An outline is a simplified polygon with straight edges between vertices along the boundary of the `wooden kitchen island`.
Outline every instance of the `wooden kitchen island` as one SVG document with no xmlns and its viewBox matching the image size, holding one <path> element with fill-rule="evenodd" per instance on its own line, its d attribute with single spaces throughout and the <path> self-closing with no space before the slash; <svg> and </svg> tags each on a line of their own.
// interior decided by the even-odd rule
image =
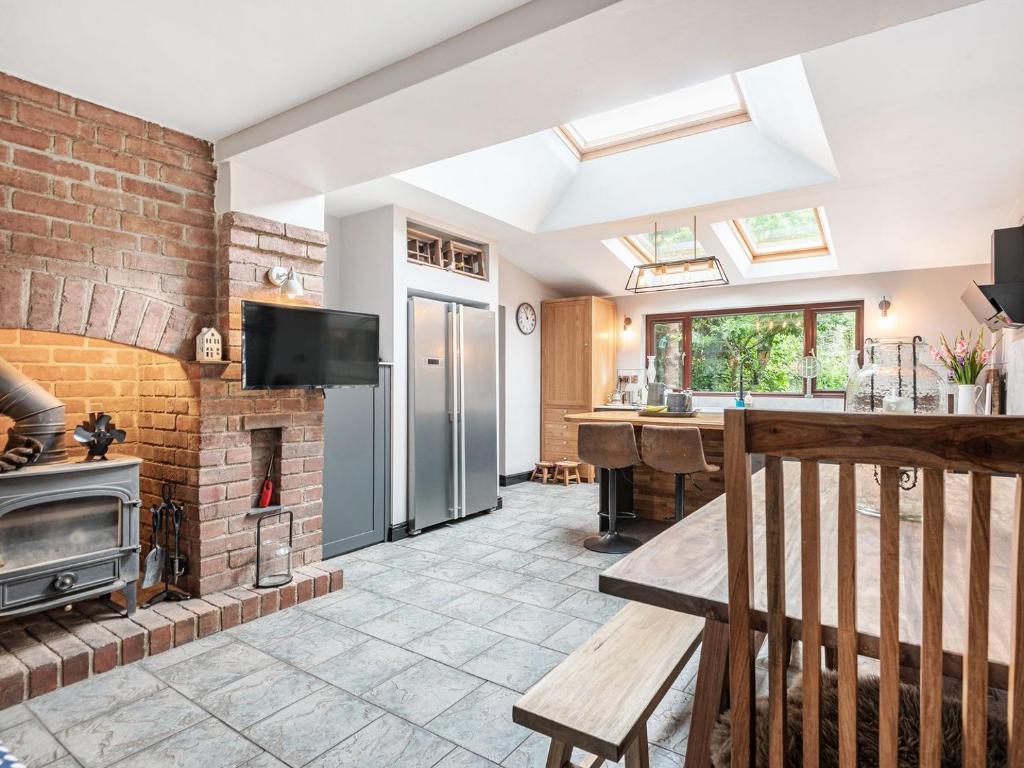
<svg viewBox="0 0 1024 768">
<path fill-rule="evenodd" d="M 720 467 L 715 473 L 696 473 L 687 481 L 685 491 L 685 514 L 693 512 L 724 493 L 724 447 L 723 440 L 724 416 L 722 412 L 700 412 L 694 417 L 682 418 L 645 416 L 633 411 L 603 411 L 565 414 L 565 421 L 572 423 L 628 423 L 633 425 L 642 460 L 641 431 L 644 425 L 690 427 L 700 428 L 705 456 L 708 463 Z M 628 482 L 618 482 L 618 511 L 631 511 L 641 517 L 659 520 L 672 520 L 674 516 L 675 475 L 662 472 L 642 464 L 630 470 L 622 470 Z M 602 470 L 601 510 L 607 509 L 604 480 L 606 472 Z"/>
</svg>

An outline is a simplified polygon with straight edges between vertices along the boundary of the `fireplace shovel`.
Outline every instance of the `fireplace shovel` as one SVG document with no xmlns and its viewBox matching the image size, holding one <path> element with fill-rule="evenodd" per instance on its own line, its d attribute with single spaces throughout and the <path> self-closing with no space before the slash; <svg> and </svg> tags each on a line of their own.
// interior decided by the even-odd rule
<svg viewBox="0 0 1024 768">
<path fill-rule="evenodd" d="M 144 588 L 153 587 L 161 578 L 164 570 L 165 560 L 165 551 L 160 544 L 160 533 L 162 525 L 162 519 L 165 505 L 151 507 L 152 519 L 152 529 L 151 548 L 146 558 L 142 586 Z"/>
</svg>

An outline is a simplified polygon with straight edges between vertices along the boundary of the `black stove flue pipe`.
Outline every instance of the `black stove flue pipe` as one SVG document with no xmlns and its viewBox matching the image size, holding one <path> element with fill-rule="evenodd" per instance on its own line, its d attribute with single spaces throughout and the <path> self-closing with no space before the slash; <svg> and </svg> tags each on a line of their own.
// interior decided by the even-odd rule
<svg viewBox="0 0 1024 768">
<path fill-rule="evenodd" d="M 63 403 L 37 383 L 21 373 L 0 357 L 0 413 L 14 420 L 14 425 L 8 432 L 8 440 L 0 459 L 0 471 L 15 469 L 27 463 L 52 463 L 66 460 L 65 439 L 65 411 Z"/>
</svg>

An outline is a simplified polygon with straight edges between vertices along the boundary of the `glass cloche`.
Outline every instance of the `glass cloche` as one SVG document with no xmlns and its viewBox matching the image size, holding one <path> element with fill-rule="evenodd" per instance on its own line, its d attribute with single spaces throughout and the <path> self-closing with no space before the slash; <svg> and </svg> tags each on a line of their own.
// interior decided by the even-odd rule
<svg viewBox="0 0 1024 768">
<path fill-rule="evenodd" d="M 865 339 L 864 366 L 850 376 L 846 393 L 846 411 L 857 413 L 948 413 L 947 379 L 927 363 L 932 358 L 927 345 L 919 335 L 909 339 Z M 903 468 L 900 473 L 900 517 L 905 520 L 921 521 L 923 498 L 917 468 Z M 857 465 L 857 510 L 862 513 L 877 516 L 879 512 L 880 498 L 877 466 Z"/>
<path fill-rule="evenodd" d="M 864 366 L 850 377 L 846 392 L 846 411 L 860 413 L 878 412 L 901 413 L 948 413 L 947 380 L 934 368 L 926 364 L 931 358 L 928 346 L 919 335 L 910 339 L 865 339 Z"/>
</svg>

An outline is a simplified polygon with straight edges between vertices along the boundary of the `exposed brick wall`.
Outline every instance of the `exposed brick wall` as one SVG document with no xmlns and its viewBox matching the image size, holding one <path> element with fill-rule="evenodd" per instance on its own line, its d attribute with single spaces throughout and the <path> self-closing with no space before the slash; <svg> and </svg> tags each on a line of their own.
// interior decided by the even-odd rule
<svg viewBox="0 0 1024 768">
<path fill-rule="evenodd" d="M 141 517 L 144 545 L 149 546 L 149 507 L 159 502 L 163 482 L 175 484 L 175 498 L 195 504 L 197 492 L 188 486 L 188 468 L 196 465 L 197 457 L 191 445 L 198 443 L 198 384 L 189 378 L 189 365 L 167 355 L 103 340 L 61 333 L 0 328 L 0 355 L 65 403 L 66 442 L 71 460 L 82 460 L 86 450 L 72 438 L 73 429 L 92 412 L 102 411 L 114 416 L 114 424 L 127 432 L 124 444 L 113 444 L 109 452 L 139 456 L 144 459 L 139 476 L 144 508 Z M 184 527 L 186 551 L 199 534 L 193 513 Z M 0 438 L 5 434 L 10 420 L 0 416 Z"/>
<path fill-rule="evenodd" d="M 231 364 L 222 370 L 205 370 L 200 383 L 200 445 L 196 484 L 199 489 L 199 513 L 201 562 L 198 577 L 203 592 L 216 591 L 235 584 L 252 582 L 254 572 L 256 518 L 248 514 L 256 501 L 254 470 L 265 466 L 265 456 L 257 436 L 254 459 L 253 430 L 280 430 L 279 465 L 276 472 L 280 501 L 295 515 L 295 564 L 316 562 L 322 555 L 323 396 L 318 390 L 243 390 L 241 386 L 241 301 L 246 299 L 281 302 L 280 290 L 265 281 L 266 270 L 274 266 L 294 267 L 306 290 L 302 304 L 322 305 L 323 264 L 326 258 L 326 234 L 240 213 L 226 213 L 220 220 L 218 258 L 218 328 L 227 329 L 226 348 Z"/>
<path fill-rule="evenodd" d="M 214 255 L 214 188 L 216 172 L 209 143 L 133 117 L 0 73 L 0 326 L 86 335 L 187 357 L 193 333 L 215 310 Z"/>
<path fill-rule="evenodd" d="M 72 439 L 71 431 L 93 411 L 103 411 L 116 415 L 116 426 L 128 432 L 124 446 L 115 445 L 114 449 L 134 454 L 138 440 L 139 385 L 138 366 L 141 360 L 156 354 L 102 340 L 56 333 L 12 329 L 0 331 L 0 356 L 40 384 L 64 403 L 67 428 L 66 444 L 71 457 L 76 458 L 82 454 L 81 446 Z M 4 433 L 9 425 L 5 420 L 0 426 Z"/>
<path fill-rule="evenodd" d="M 90 410 L 106 410 L 130 433 L 124 450 L 143 457 L 142 486 L 145 509 L 157 501 L 163 481 L 174 482 L 176 497 L 186 502 L 185 547 L 190 560 L 189 589 L 202 595 L 252 581 L 255 550 L 254 467 L 266 466 L 263 454 L 253 458 L 251 430 L 273 428 L 280 430 L 279 500 L 295 512 L 296 565 L 321 559 L 322 395 L 315 391 L 242 391 L 240 379 L 241 299 L 281 300 L 280 291 L 264 279 L 269 266 L 296 267 L 306 290 L 305 303 L 321 304 L 326 233 L 232 212 L 215 222 L 213 200 L 216 171 L 208 142 L 0 73 L 0 330 L 0 353 L 39 378 L 67 403 L 70 429 Z M 212 324 L 224 334 L 232 365 L 214 366 L 191 362 L 197 328 Z"/>
</svg>

